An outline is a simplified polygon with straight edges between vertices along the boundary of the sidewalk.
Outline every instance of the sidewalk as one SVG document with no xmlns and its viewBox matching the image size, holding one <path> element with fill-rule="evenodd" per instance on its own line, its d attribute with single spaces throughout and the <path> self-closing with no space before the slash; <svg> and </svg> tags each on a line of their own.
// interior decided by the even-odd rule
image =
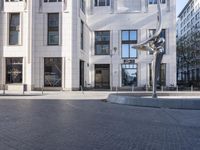
<svg viewBox="0 0 200 150">
<path fill-rule="evenodd" d="M 5 91 L 5 95 L 3 95 L 3 91 L 0 91 L 0 99 L 40 99 L 65 100 L 102 100 L 107 99 L 110 94 L 123 93 L 129 94 L 133 96 L 141 96 L 142 94 L 142 97 L 150 98 L 152 93 L 151 91 L 145 92 L 147 91 L 133 91 L 135 92 L 127 91 L 122 91 L 118 92 L 114 91 L 83 91 L 85 92 L 77 91 L 44 91 L 42 94 L 42 91 L 31 91 L 25 92 L 23 95 L 23 91 Z M 159 90 L 158 94 L 160 94 L 159 98 L 169 98 L 167 99 L 175 98 L 180 99 L 184 98 L 185 99 L 196 98 L 200 99 L 200 92 L 194 92 L 188 91 L 180 92 L 172 91 L 168 91 L 160 92 Z"/>
<path fill-rule="evenodd" d="M 83 92 L 79 91 L 44 91 L 43 93 L 40 91 L 29 91 L 24 93 L 19 91 L 6 91 L 4 96 L 3 91 L 0 91 L 0 99 L 49 99 L 56 100 L 54 99 L 61 100 L 96 100 L 100 100 L 107 99 L 108 95 L 115 92 L 93 91 L 87 91 Z"/>
</svg>

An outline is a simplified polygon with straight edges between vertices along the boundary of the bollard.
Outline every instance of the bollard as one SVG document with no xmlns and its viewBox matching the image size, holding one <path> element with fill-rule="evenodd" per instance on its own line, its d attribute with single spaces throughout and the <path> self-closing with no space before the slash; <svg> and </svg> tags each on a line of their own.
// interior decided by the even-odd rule
<svg viewBox="0 0 200 150">
<path fill-rule="evenodd" d="M 132 85 L 132 93 L 134 90 L 134 85 Z"/>
<path fill-rule="evenodd" d="M 5 95 L 5 84 L 3 84 L 3 95 Z"/>
<path fill-rule="evenodd" d="M 161 91 L 163 92 L 164 91 L 164 87 L 162 85 L 161 87 Z"/>
<path fill-rule="evenodd" d="M 146 92 L 148 92 L 148 85 L 146 85 Z"/>
<path fill-rule="evenodd" d="M 191 85 L 191 92 L 193 92 L 193 85 Z"/>
<path fill-rule="evenodd" d="M 84 94 L 84 90 L 82 85 L 81 88 L 82 94 Z"/>
<path fill-rule="evenodd" d="M 176 90 L 178 93 L 178 86 L 177 84 Z"/>
<path fill-rule="evenodd" d="M 26 88 L 26 84 L 23 84 L 23 96 L 25 94 Z"/>
<path fill-rule="evenodd" d="M 118 94 L 118 87 L 116 85 L 116 91 Z"/>
<path fill-rule="evenodd" d="M 44 87 L 42 86 L 41 92 L 42 90 L 42 96 L 44 93 Z"/>
</svg>

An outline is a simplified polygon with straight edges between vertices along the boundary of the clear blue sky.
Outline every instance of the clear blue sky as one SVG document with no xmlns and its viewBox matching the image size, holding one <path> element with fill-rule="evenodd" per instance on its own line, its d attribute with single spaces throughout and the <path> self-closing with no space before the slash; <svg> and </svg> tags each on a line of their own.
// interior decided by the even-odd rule
<svg viewBox="0 0 200 150">
<path fill-rule="evenodd" d="M 184 7 L 188 1 L 189 0 L 176 0 L 176 11 L 177 17 L 181 11 Z"/>
</svg>

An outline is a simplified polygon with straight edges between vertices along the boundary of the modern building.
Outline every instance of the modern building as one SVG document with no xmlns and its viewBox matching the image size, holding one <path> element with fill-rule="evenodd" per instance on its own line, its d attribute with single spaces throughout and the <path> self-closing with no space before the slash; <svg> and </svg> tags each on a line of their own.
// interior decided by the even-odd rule
<svg viewBox="0 0 200 150">
<path fill-rule="evenodd" d="M 144 87 L 151 84 L 151 68 L 150 64 L 153 56 L 148 52 L 140 52 L 132 48 L 132 44 L 138 43 L 151 35 L 155 31 L 156 25 L 157 0 L 61 0 L 1 0 L 0 11 L 0 84 L 6 84 L 7 90 L 19 89 L 26 85 L 28 90 L 35 90 L 43 88 L 49 89 L 78 90 L 82 87 L 95 88 L 111 88 L 115 87 L 124 88 L 133 86 L 138 87 Z M 165 54 L 162 61 L 159 85 L 166 86 L 176 85 L 176 16 L 175 9 L 176 1 L 172 0 L 162 0 L 162 6 L 164 21 L 161 36 L 166 39 L 165 50 Z"/>
<path fill-rule="evenodd" d="M 178 16 L 179 17 L 177 23 L 177 76 L 178 84 L 182 85 L 180 84 L 191 86 L 191 85 L 198 86 L 200 85 L 200 55 L 199 51 L 200 51 L 199 47 L 200 33 L 200 0 L 189 0 L 181 12 Z"/>
</svg>

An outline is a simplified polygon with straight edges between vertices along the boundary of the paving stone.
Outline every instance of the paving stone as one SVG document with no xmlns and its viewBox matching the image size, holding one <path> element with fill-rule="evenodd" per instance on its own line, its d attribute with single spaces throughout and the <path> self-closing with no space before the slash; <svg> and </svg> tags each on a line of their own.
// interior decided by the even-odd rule
<svg viewBox="0 0 200 150">
<path fill-rule="evenodd" d="M 199 150 L 200 144 L 200 110 L 180 110 L 160 108 L 146 108 L 106 103 L 101 101 L 83 100 L 70 101 L 50 100 L 0 100 L 0 150 Z"/>
</svg>

